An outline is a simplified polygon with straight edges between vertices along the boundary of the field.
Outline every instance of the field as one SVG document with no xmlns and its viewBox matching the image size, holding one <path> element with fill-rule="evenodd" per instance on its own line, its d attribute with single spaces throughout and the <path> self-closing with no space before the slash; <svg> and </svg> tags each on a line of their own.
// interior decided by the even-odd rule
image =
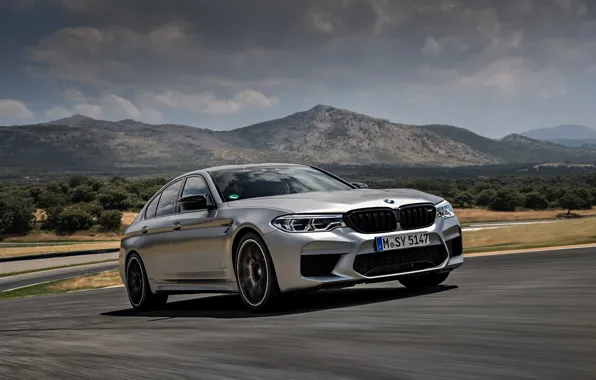
<svg viewBox="0 0 596 380">
<path fill-rule="evenodd" d="M 43 245 L 19 247 L 4 247 L 0 246 L 0 257 L 10 257 L 32 255 L 39 254 L 63 252 L 108 249 L 119 248 L 120 244 L 119 240 L 117 241 L 86 243 L 76 243 L 53 245 Z"/>
<path fill-rule="evenodd" d="M 566 220 L 550 223 L 539 224 L 519 225 L 494 229 L 488 229 L 476 231 L 464 232 L 464 245 L 466 253 L 522 249 L 569 245 L 596 243 L 596 218 Z"/>
<path fill-rule="evenodd" d="M 523 221 L 555 219 L 558 214 L 567 213 L 567 210 L 558 209 L 554 210 L 536 210 L 510 212 L 494 211 L 481 208 L 470 208 L 468 209 L 454 209 L 461 223 L 470 224 L 468 223 L 491 222 Z M 574 214 L 585 216 L 596 216 L 596 207 L 589 210 L 583 210 L 573 211 Z"/>
</svg>

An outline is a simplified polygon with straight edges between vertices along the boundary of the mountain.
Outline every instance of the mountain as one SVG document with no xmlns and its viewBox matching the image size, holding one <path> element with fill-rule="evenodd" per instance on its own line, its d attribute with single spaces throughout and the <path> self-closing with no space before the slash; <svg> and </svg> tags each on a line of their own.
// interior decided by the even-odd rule
<svg viewBox="0 0 596 380">
<path fill-rule="evenodd" d="M 570 148 L 513 134 L 501 140 L 490 139 L 461 128 L 443 125 L 414 126 L 396 123 L 325 105 L 318 105 L 307 111 L 229 131 L 217 131 L 173 124 L 151 125 L 128 119 L 115 122 L 94 119 L 79 115 L 46 123 L 20 126 L 0 127 L 0 170 L 23 173 L 62 171 L 152 173 L 189 170 L 214 165 L 270 161 L 293 162 L 323 165 L 399 165 L 448 166 L 481 165 L 507 163 L 539 163 L 561 161 L 594 162 L 596 158 L 596 148 Z"/>
<path fill-rule="evenodd" d="M 547 141 L 570 147 L 579 147 L 585 145 L 596 144 L 596 129 L 581 125 L 575 125 L 569 124 L 567 125 L 560 125 L 555 127 L 535 129 L 522 133 L 522 135 L 533 139 Z"/>
<path fill-rule="evenodd" d="M 94 120 L 94 119 L 78 114 L 76 114 L 69 117 L 51 121 L 46 124 L 55 125 L 69 125 L 67 126 L 75 125 L 78 123 L 84 123 L 85 121 Z"/>
</svg>

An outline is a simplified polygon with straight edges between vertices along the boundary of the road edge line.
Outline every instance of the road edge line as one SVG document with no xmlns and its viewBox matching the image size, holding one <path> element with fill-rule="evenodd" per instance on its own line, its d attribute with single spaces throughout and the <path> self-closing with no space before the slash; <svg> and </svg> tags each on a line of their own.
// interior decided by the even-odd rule
<svg viewBox="0 0 596 380">
<path fill-rule="evenodd" d="M 472 257 L 495 256 L 501 255 L 518 254 L 524 253 L 543 252 L 570 250 L 585 249 L 592 248 L 596 248 L 596 243 L 592 243 L 590 244 L 577 245 L 561 246 L 545 247 L 537 248 L 532 248 L 517 250 L 496 251 L 486 252 L 471 253 L 467 254 L 464 251 L 464 257 L 472 258 Z"/>
</svg>

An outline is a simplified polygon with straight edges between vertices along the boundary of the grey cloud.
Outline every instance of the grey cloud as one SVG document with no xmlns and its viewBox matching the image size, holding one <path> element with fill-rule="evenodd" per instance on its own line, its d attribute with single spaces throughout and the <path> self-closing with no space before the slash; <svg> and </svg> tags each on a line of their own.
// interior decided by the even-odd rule
<svg viewBox="0 0 596 380">
<path fill-rule="evenodd" d="M 194 107 L 224 113 L 242 109 L 245 102 L 284 104 L 284 99 L 318 99 L 330 94 L 350 94 L 357 97 L 380 92 L 401 99 L 436 99 L 459 91 L 459 97 L 502 97 L 520 95 L 547 99 L 569 93 L 568 82 L 596 64 L 596 6 L 587 0 L 277 0 L 230 1 L 92 0 L 53 0 L 58 4 L 69 25 L 42 38 L 24 50 L 29 74 L 52 80 L 68 88 L 78 88 L 82 84 L 131 100 L 142 114 L 141 102 L 151 107 L 188 110 Z M 71 92 L 67 95 L 89 114 L 107 108 L 106 104 L 83 101 L 90 95 Z M 164 104 L 163 94 L 172 94 L 178 103 Z M 52 114 L 63 114 L 64 108 L 57 108 Z"/>
</svg>

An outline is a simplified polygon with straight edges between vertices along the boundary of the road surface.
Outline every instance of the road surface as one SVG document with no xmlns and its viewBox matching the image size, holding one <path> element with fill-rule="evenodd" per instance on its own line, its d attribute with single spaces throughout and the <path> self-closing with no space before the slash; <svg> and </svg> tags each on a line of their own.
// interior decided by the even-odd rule
<svg viewBox="0 0 596 380">
<path fill-rule="evenodd" d="M 236 296 L 177 297 L 163 310 L 146 314 L 131 312 L 123 287 L 0 302 L 0 379 L 200 379 L 204 380 L 239 379 L 296 379 L 431 380 L 596 379 L 596 249 L 589 249 L 468 258 L 462 268 L 448 279 L 447 285 L 420 294 L 407 290 L 394 283 L 315 293 L 286 301 L 278 313 L 261 316 L 246 312 Z"/>
</svg>

